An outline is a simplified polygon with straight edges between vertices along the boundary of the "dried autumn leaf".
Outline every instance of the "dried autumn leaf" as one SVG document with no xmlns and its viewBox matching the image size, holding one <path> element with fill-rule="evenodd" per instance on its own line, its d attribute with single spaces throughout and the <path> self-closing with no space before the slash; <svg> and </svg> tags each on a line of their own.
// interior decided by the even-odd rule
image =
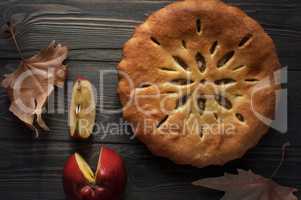
<svg viewBox="0 0 301 200">
<path fill-rule="evenodd" d="M 2 81 L 2 85 L 7 91 L 11 101 L 11 104 L 9 110 L 22 121 L 31 127 L 37 130 L 34 125 L 35 121 L 43 130 L 49 130 L 42 118 L 42 114 L 43 108 L 49 96 L 54 89 L 54 86 L 62 87 L 64 83 L 66 71 L 66 66 L 61 63 L 66 59 L 68 52 L 67 47 L 60 44 L 56 44 L 53 40 L 46 49 L 41 50 L 38 54 L 28 59 L 23 59 L 16 71 L 10 74 L 6 75 L 4 80 Z"/>
<path fill-rule="evenodd" d="M 224 176 L 220 177 L 203 179 L 193 182 L 193 185 L 205 187 L 217 190 L 224 191 L 225 195 L 223 196 L 222 200 L 297 200 L 297 197 L 293 193 L 297 191 L 295 188 L 285 187 L 278 184 L 272 180 L 255 174 L 252 171 L 238 170 L 238 175 L 230 174 L 225 174 Z"/>
</svg>

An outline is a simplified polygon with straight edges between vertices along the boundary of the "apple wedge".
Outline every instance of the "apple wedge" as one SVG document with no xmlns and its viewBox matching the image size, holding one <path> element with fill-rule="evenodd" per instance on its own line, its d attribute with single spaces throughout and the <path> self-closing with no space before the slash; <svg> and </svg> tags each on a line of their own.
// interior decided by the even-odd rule
<svg viewBox="0 0 301 200">
<path fill-rule="evenodd" d="M 73 85 L 71 102 L 69 110 L 69 124 L 70 136 L 74 138 L 81 139 L 85 139 L 90 137 L 93 131 L 95 123 L 96 110 L 95 99 L 93 88 L 92 84 L 87 80 L 83 78 L 78 78 Z"/>
<path fill-rule="evenodd" d="M 100 151 L 97 169 L 95 175 L 89 166 L 86 162 L 80 155 L 76 153 L 70 156 L 67 161 L 64 168 L 64 173 L 63 182 L 64 190 L 68 200 L 119 200 L 123 194 L 126 182 L 126 172 L 123 160 L 116 152 L 106 147 L 102 147 Z"/>
</svg>

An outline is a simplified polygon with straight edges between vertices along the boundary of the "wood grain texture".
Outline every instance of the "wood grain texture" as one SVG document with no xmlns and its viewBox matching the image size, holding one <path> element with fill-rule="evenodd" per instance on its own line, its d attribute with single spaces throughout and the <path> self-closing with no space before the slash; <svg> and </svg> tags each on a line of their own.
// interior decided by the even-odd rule
<svg viewBox="0 0 301 200">
<path fill-rule="evenodd" d="M 256 173 L 269 177 L 277 166 L 281 155 L 281 147 L 287 140 L 291 142 L 284 164 L 274 179 L 282 184 L 301 188 L 301 138 L 299 125 L 301 109 L 301 74 L 299 58 L 301 51 L 301 0 L 225 0 L 227 2 L 240 7 L 262 24 L 265 29 L 272 37 L 276 44 L 282 65 L 288 67 L 289 82 L 287 86 L 289 91 L 288 104 L 288 114 L 289 126 L 288 133 L 283 135 L 271 129 L 257 147 L 253 149 L 242 159 L 234 161 L 223 167 L 210 167 L 203 169 L 198 169 L 186 166 L 178 166 L 165 159 L 152 156 L 145 146 L 135 139 L 131 139 L 131 133 L 129 127 L 112 128 L 109 124 L 121 122 L 121 113 L 109 114 L 99 108 L 118 110 L 120 106 L 116 92 L 117 77 L 115 68 L 122 55 L 122 45 L 131 35 L 135 27 L 141 23 L 149 14 L 173 1 L 159 0 L 91 0 L 87 1 L 77 0 L 10 0 L 0 2 L 0 27 L 8 21 L 16 22 L 17 37 L 25 56 L 31 56 L 53 40 L 67 44 L 71 50 L 67 63 L 69 67 L 69 72 L 66 87 L 55 91 L 49 100 L 48 112 L 45 116 L 51 129 L 50 134 L 44 134 L 38 139 L 33 139 L 30 131 L 20 124 L 8 110 L 9 101 L 4 89 L 0 89 L 0 166 L 0 191 L 1 199 L 44 200 L 60 200 L 64 199 L 61 183 L 62 168 L 66 159 L 71 153 L 78 151 L 85 155 L 94 165 L 100 143 L 104 143 L 118 151 L 124 158 L 128 167 L 129 178 L 125 199 L 134 200 L 151 200 L 156 199 L 179 200 L 186 199 L 197 200 L 202 199 L 215 200 L 221 197 L 222 193 L 206 189 L 191 186 L 190 182 L 203 177 L 222 175 L 224 171 L 233 172 L 236 168 L 251 169 Z M 91 80 L 96 87 L 98 92 L 102 89 L 103 93 L 98 95 L 98 104 L 97 121 L 103 125 L 90 141 L 78 143 L 69 139 L 67 126 L 68 88 L 79 73 Z M 0 37 L 0 76 L 13 71 L 18 65 L 18 56 L 11 42 Z M 108 73 L 102 78 L 100 71 Z M 57 98 L 61 93 L 64 98 Z M 301 199 L 301 192 L 297 195 Z"/>
<path fill-rule="evenodd" d="M 128 173 L 128 179 L 127 190 L 125 195 L 126 199 L 137 199 L 150 200 L 163 198 L 169 200 L 181 200 L 186 199 L 197 200 L 202 199 L 211 200 L 215 200 L 221 197 L 221 193 L 216 193 L 206 189 L 192 186 L 190 182 L 203 177 L 223 175 L 223 171 L 234 172 L 237 167 L 245 169 L 250 169 L 267 177 L 271 176 L 272 172 L 278 164 L 280 155 L 280 150 L 276 148 L 262 148 L 252 151 L 242 160 L 229 163 L 224 167 L 211 167 L 202 169 L 202 170 L 186 166 L 177 166 L 166 160 L 152 156 L 148 150 L 142 145 L 107 145 L 117 151 L 124 157 Z M 2 162 L 0 170 L 1 183 L 0 193 L 10 199 L 20 199 L 24 200 L 41 199 L 64 199 L 63 191 L 61 186 L 63 165 L 68 156 L 75 151 L 80 152 L 95 169 L 100 145 L 96 144 L 92 145 L 88 144 L 63 143 L 59 142 L 54 143 L 34 142 L 18 142 L 14 143 L 0 142 L 1 150 L 0 156 L 10 158 Z M 301 187 L 298 178 L 301 174 L 300 170 L 295 170 L 295 166 L 300 165 L 300 160 L 296 161 L 295 157 L 300 157 L 301 151 L 297 151 L 293 148 L 288 151 L 290 155 L 274 180 L 289 185 L 293 184 L 298 187 Z"/>
<path fill-rule="evenodd" d="M 162 7 L 172 1 L 89 1 L 85 3 L 81 1 L 67 1 L 60 3 L 62 1 L 54 1 L 50 4 L 46 1 L 42 1 L 38 4 L 34 4 L 33 1 L 19 1 L 3 4 L 0 9 L 0 24 L 11 20 L 16 22 L 17 26 L 17 36 L 22 47 L 26 55 L 31 55 L 40 48 L 45 47 L 49 41 L 54 40 L 68 44 L 71 48 L 70 59 L 75 60 L 112 61 L 118 62 L 120 59 L 122 44 L 129 38 L 133 31 L 135 26 L 139 24 L 152 12 Z M 266 1 L 241 1 L 237 0 L 228 2 L 240 7 L 262 24 L 265 29 L 273 38 L 277 46 L 281 61 L 283 65 L 287 65 L 291 69 L 299 70 L 300 66 L 296 66 L 297 61 L 297 57 L 301 52 L 301 47 L 298 45 L 301 40 L 301 20 L 297 17 L 301 11 L 301 5 L 300 1 L 296 0 L 291 1 L 283 0 L 275 2 L 270 0 Z M 0 59 L 7 58 L 16 58 L 16 54 L 12 45 L 5 40 L 0 40 Z"/>
</svg>

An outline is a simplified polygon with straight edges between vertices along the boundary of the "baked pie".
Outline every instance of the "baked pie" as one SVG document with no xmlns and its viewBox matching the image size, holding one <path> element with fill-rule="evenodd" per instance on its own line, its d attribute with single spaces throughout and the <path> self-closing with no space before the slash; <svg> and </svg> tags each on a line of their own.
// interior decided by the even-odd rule
<svg viewBox="0 0 301 200">
<path fill-rule="evenodd" d="M 268 130 L 268 125 L 263 119 L 273 117 L 276 99 L 275 92 L 274 73 L 280 66 L 274 44 L 271 38 L 267 35 L 259 24 L 239 9 L 226 4 L 218 0 L 186 0 L 173 3 L 154 13 L 141 25 L 137 27 L 132 37 L 124 46 L 123 57 L 118 66 L 119 74 L 118 92 L 123 106 L 123 117 L 132 124 L 134 134 L 156 155 L 166 157 L 179 164 L 187 164 L 199 167 L 204 167 L 210 165 L 222 165 L 231 160 L 242 157 L 246 151 L 257 144 L 260 139 Z"/>
</svg>

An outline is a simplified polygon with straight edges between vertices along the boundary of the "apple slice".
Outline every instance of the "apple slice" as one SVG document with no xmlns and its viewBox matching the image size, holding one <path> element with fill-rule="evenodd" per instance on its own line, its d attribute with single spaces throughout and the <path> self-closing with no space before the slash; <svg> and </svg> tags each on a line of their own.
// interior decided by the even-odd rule
<svg viewBox="0 0 301 200">
<path fill-rule="evenodd" d="M 70 136 L 74 138 L 85 139 L 90 137 L 92 133 L 95 124 L 96 108 L 95 102 L 95 98 L 92 85 L 89 81 L 83 78 L 78 78 L 74 84 L 72 91 L 72 97 L 69 112 L 69 124 Z"/>
<path fill-rule="evenodd" d="M 101 147 L 99 157 L 97 168 L 95 175 L 89 166 L 86 162 L 80 155 L 76 153 L 70 156 L 67 161 L 64 168 L 64 175 L 63 182 L 64 190 L 68 200 L 119 200 L 121 197 L 125 187 L 126 181 L 126 172 L 123 160 L 116 152 L 106 147 Z"/>
<path fill-rule="evenodd" d="M 82 173 L 84 178 L 86 179 L 88 183 L 93 184 L 95 184 L 95 177 L 93 172 L 87 162 L 77 153 L 75 153 L 75 157 L 76 163 L 77 163 L 79 168 Z"/>
</svg>

